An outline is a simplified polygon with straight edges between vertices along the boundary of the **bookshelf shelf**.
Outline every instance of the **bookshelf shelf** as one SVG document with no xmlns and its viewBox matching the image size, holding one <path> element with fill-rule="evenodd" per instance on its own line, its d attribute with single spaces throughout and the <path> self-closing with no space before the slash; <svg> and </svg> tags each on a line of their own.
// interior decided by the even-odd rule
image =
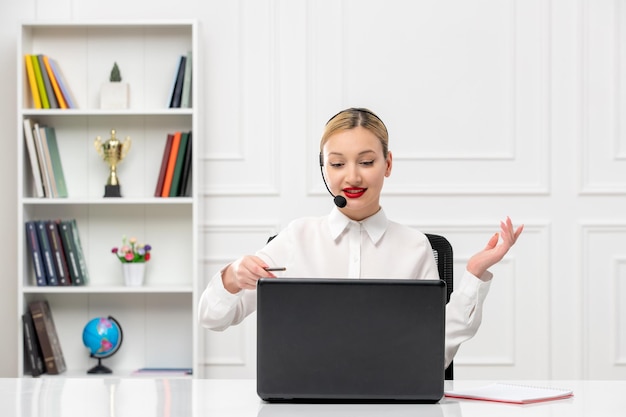
<svg viewBox="0 0 626 417">
<path fill-rule="evenodd" d="M 143 110 L 138 109 L 120 110 L 112 110 L 90 109 L 85 110 L 77 109 L 29 109 L 23 109 L 23 115 L 30 117 L 44 117 L 51 116 L 67 118 L 86 116 L 96 117 L 101 116 L 114 116 L 124 118 L 128 118 L 138 116 L 143 117 L 160 116 L 158 117 L 192 116 L 194 112 L 192 108 L 178 108 L 174 109 L 166 108 L 155 108 Z"/>
<path fill-rule="evenodd" d="M 66 373 L 54 377 L 82 376 L 94 364 L 81 340 L 83 327 L 91 318 L 112 315 L 121 323 L 127 343 L 106 363 L 113 369 L 166 368 L 197 368 L 198 360 L 195 318 L 198 296 L 198 214 L 197 169 L 192 169 L 186 196 L 154 197 L 168 133 L 193 132 L 191 167 L 196 167 L 201 144 L 200 101 L 200 77 L 195 77 L 190 89 L 192 107 L 170 108 L 169 103 L 181 56 L 192 55 L 191 74 L 200 74 L 198 51 L 198 23 L 194 20 L 159 20 L 155 21 L 29 22 L 21 24 L 17 47 L 18 81 L 17 121 L 18 135 L 17 189 L 18 221 L 21 225 L 34 220 L 76 220 L 89 279 L 85 286 L 38 286 L 24 227 L 18 235 L 18 315 L 25 313 L 31 301 L 44 299 L 49 302 L 67 367 Z M 54 128 L 68 196 L 64 198 L 38 197 L 26 142 L 24 123 L 26 119 Z M 24 58 L 25 54 L 45 54 L 57 62 L 74 97 L 75 109 L 35 109 Z M 120 263 L 111 252 L 111 248 L 122 245 L 122 236 L 134 237 L 152 246 L 151 257 L 146 269 L 145 284 L 140 287 L 124 286 Z M 93 146 L 96 136 L 106 141 L 114 128 L 120 141 L 131 138 L 131 149 L 117 168 L 122 198 L 103 198 L 109 168 Z M 107 81 L 113 62 L 119 65 L 123 81 L 129 83 L 130 99 L 127 109 L 100 109 L 99 95 L 102 83 Z M 28 374 L 27 357 L 24 353 L 23 331 L 20 326 L 18 337 L 18 375 Z"/>
<path fill-rule="evenodd" d="M 89 286 L 65 287 L 42 287 L 28 286 L 23 289 L 24 294 L 113 294 L 136 294 L 140 295 L 145 294 L 187 294 L 192 295 L 193 289 L 191 285 L 176 286 L 146 285 L 140 287 L 114 286 L 101 286 L 87 285 Z"/>
<path fill-rule="evenodd" d="M 149 198 L 123 198 L 115 199 L 111 198 L 91 199 L 69 198 L 57 198 L 53 199 L 39 198 L 23 198 L 22 202 L 24 206 L 61 206 L 65 205 L 70 206 L 112 205 L 119 206 L 154 205 L 165 206 L 169 205 L 174 206 L 190 206 L 194 204 L 194 199 L 189 197 L 165 198 L 147 197 Z"/>
</svg>

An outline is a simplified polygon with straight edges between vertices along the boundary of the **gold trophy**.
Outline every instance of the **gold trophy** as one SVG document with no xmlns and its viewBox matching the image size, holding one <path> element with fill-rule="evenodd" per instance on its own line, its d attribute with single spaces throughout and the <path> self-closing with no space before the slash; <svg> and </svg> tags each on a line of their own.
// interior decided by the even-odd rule
<svg viewBox="0 0 626 417">
<path fill-rule="evenodd" d="M 103 143 L 99 135 L 95 140 L 94 145 L 98 153 L 109 166 L 110 170 L 109 176 L 106 184 L 104 197 L 121 197 L 120 185 L 117 175 L 117 166 L 126 156 L 131 146 L 130 136 L 125 138 L 124 142 L 120 142 L 116 137 L 116 131 L 111 129 L 111 137 Z"/>
</svg>

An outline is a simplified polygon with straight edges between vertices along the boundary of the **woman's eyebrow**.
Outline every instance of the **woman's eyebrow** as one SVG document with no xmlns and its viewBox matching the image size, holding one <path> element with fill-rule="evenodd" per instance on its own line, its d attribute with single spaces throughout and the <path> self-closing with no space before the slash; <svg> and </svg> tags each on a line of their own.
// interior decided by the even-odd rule
<svg viewBox="0 0 626 417">
<path fill-rule="evenodd" d="M 376 152 L 373 150 L 365 150 L 358 153 L 359 157 L 360 156 L 365 154 L 374 153 Z M 331 151 L 327 154 L 329 155 L 344 156 L 344 154 L 340 152 L 332 151 Z"/>
</svg>

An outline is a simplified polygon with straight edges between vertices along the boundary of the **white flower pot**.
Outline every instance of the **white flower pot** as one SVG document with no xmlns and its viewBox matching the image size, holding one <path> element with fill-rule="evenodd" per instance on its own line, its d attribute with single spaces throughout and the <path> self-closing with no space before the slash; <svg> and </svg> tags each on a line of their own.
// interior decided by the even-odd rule
<svg viewBox="0 0 626 417">
<path fill-rule="evenodd" d="M 122 265 L 124 278 L 126 286 L 142 286 L 144 281 L 145 271 L 145 265 L 144 261 L 139 263 L 123 263 Z"/>
<path fill-rule="evenodd" d="M 100 94 L 100 105 L 101 109 L 127 109 L 129 106 L 129 87 L 128 83 L 120 82 L 108 82 L 102 84 Z"/>
</svg>

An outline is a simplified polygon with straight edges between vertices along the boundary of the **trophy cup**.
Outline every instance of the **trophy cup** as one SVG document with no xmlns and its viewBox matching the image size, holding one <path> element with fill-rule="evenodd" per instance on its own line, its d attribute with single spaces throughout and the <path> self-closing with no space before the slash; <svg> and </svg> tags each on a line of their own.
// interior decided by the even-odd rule
<svg viewBox="0 0 626 417">
<path fill-rule="evenodd" d="M 103 143 L 99 135 L 95 140 L 94 145 L 98 153 L 109 166 L 110 170 L 109 176 L 106 184 L 104 197 L 121 197 L 120 185 L 117 175 L 117 165 L 126 157 L 131 145 L 130 137 L 126 137 L 123 143 L 116 138 L 116 131 L 111 129 L 111 137 Z"/>
</svg>

